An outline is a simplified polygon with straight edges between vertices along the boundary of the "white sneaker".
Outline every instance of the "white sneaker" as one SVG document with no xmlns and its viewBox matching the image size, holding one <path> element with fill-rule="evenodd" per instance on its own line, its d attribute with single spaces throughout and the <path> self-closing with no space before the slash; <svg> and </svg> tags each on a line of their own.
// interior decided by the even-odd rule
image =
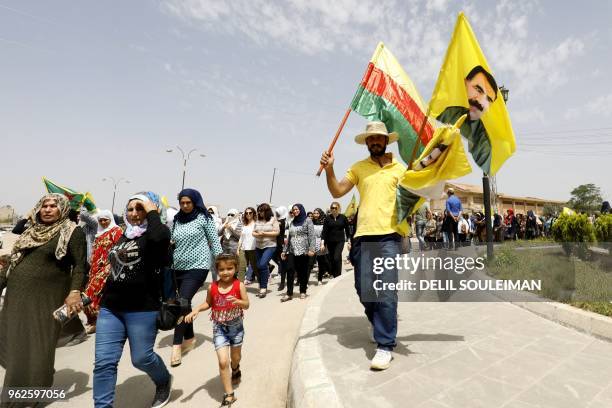
<svg viewBox="0 0 612 408">
<path fill-rule="evenodd" d="M 371 362 L 371 369 L 378 370 L 384 370 L 390 368 L 390 363 L 393 358 L 392 353 L 389 351 L 381 349 L 377 349 L 376 353 L 374 357 Z"/>
</svg>

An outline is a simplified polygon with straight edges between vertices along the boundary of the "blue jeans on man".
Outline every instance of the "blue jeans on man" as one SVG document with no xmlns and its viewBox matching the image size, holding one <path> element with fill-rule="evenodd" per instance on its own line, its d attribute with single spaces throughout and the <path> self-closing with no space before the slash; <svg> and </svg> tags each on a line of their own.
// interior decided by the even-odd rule
<svg viewBox="0 0 612 408">
<path fill-rule="evenodd" d="M 375 285 L 379 288 L 382 283 L 398 283 L 398 272 L 396 268 L 385 269 L 379 274 L 375 274 L 373 268 L 374 258 L 395 258 L 401 251 L 401 237 L 397 234 L 387 234 L 389 235 L 363 236 L 356 238 L 351 249 L 354 261 L 355 289 L 365 310 L 365 314 L 373 327 L 373 335 L 379 349 L 390 351 L 396 346 L 397 324 L 397 305 L 398 299 L 396 290 L 378 290 L 374 288 L 376 280 L 381 280 Z"/>
<path fill-rule="evenodd" d="M 100 311 L 96 325 L 95 356 L 93 384 L 94 407 L 113 407 L 117 377 L 117 367 L 121 357 L 126 339 L 130 342 L 131 359 L 133 366 L 147 374 L 157 386 L 166 384 L 170 378 L 170 374 L 162 360 L 153 350 L 157 333 L 156 319 L 158 311 L 130 312 L 115 312 L 103 307 Z"/>
</svg>

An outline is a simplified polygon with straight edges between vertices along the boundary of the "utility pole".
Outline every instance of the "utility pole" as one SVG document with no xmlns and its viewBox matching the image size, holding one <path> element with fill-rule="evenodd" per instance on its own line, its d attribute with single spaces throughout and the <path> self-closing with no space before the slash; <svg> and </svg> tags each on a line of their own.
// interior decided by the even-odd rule
<svg viewBox="0 0 612 408">
<path fill-rule="evenodd" d="M 271 187 L 269 203 L 270 205 L 272 204 L 273 188 L 274 188 L 275 176 L 277 168 L 274 168 L 272 180 Z"/>
</svg>

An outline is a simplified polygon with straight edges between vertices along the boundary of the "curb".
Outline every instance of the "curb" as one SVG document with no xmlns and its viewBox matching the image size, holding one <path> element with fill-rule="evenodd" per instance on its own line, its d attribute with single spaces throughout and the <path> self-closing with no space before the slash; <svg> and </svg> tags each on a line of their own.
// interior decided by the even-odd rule
<svg viewBox="0 0 612 408">
<path fill-rule="evenodd" d="M 319 323 L 319 317 L 322 304 L 326 296 L 340 280 L 352 277 L 352 271 L 345 271 L 340 277 L 330 280 L 310 301 L 306 308 L 293 354 L 289 379 L 287 404 L 287 408 L 316 408 L 320 407 L 333 408 L 344 408 L 339 399 L 334 385 L 323 362 L 320 345 L 316 336 L 304 337 L 317 330 Z"/>
<path fill-rule="evenodd" d="M 556 302 L 546 302 L 539 301 L 535 302 L 510 302 L 514 305 L 522 308 L 551 321 L 587 334 L 600 339 L 612 342 L 612 318 L 564 304 Z"/>
<path fill-rule="evenodd" d="M 509 297 L 502 294 L 495 294 L 498 298 L 553 322 L 606 341 L 612 342 L 612 318 L 562 303 L 553 301 L 547 301 L 531 292 L 515 292 L 512 298 L 521 297 L 524 301 L 509 300 Z M 479 273 L 480 277 L 495 281 L 495 278 Z"/>
</svg>

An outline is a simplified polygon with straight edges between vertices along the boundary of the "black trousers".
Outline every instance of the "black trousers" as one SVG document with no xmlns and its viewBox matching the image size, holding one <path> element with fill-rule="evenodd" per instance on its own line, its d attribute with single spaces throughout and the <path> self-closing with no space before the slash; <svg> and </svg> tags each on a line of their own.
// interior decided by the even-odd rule
<svg viewBox="0 0 612 408">
<path fill-rule="evenodd" d="M 344 246 L 344 240 L 339 242 L 325 242 L 329 252 L 328 256 L 330 269 L 330 272 L 334 278 L 341 275 L 342 267 L 342 253 Z"/>
<path fill-rule="evenodd" d="M 299 255 L 287 254 L 287 295 L 293 296 L 294 277 L 297 272 L 300 294 L 305 294 L 307 290 L 308 280 L 308 275 L 309 255 Z"/>
<path fill-rule="evenodd" d="M 460 245 L 459 242 L 458 225 L 458 221 L 455 221 L 454 217 L 450 215 L 447 215 L 448 219 L 449 218 L 447 231 L 448 233 L 449 245 L 449 249 L 456 248 Z"/>
<path fill-rule="evenodd" d="M 193 298 L 206 279 L 209 271 L 204 269 L 195 269 L 191 270 L 181 271 L 175 270 L 175 272 L 179 294 L 183 298 L 188 299 L 190 303 Z M 175 328 L 174 332 L 173 345 L 182 345 L 183 339 L 188 340 L 194 337 L 193 323 L 188 323 L 182 322 Z"/>
</svg>

